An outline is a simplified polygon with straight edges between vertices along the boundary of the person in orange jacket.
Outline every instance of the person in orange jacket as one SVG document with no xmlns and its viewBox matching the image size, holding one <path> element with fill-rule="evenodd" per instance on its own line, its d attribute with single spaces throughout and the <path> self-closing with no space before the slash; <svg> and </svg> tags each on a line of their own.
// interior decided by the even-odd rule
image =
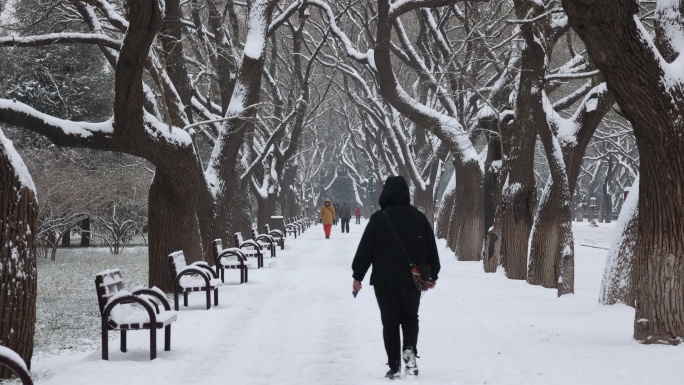
<svg viewBox="0 0 684 385">
<path fill-rule="evenodd" d="M 330 198 L 326 198 L 323 206 L 320 211 L 319 218 L 323 226 L 326 237 L 326 239 L 329 239 L 332 226 L 336 218 L 335 208 L 332 206 Z"/>
</svg>

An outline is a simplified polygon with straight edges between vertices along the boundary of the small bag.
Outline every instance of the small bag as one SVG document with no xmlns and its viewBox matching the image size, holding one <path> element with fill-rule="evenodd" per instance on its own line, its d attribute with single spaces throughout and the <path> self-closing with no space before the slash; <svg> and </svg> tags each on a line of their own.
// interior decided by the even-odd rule
<svg viewBox="0 0 684 385">
<path fill-rule="evenodd" d="M 414 284 L 417 289 L 421 291 L 427 291 L 435 286 L 431 276 L 431 269 L 430 265 L 420 264 L 422 265 L 414 265 L 411 267 L 411 271 Z"/>
</svg>

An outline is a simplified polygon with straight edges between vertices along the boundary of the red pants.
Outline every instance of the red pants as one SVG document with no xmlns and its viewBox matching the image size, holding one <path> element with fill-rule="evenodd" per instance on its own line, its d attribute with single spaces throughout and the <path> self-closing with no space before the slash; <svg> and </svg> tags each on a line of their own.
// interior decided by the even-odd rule
<svg viewBox="0 0 684 385">
<path fill-rule="evenodd" d="M 325 235 L 329 237 L 331 232 L 332 224 L 324 224 L 323 227 L 325 234 Z"/>
</svg>

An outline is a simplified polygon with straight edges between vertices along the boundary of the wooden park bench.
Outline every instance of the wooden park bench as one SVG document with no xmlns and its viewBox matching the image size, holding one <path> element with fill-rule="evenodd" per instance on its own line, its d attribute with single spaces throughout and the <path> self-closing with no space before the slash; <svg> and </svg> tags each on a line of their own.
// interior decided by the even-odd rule
<svg viewBox="0 0 684 385">
<path fill-rule="evenodd" d="M 169 352 L 171 341 L 171 323 L 177 319 L 176 313 L 170 310 L 170 306 L 163 293 L 157 288 L 142 288 L 136 289 L 131 292 L 125 290 L 120 269 L 112 269 L 96 274 L 95 282 L 102 322 L 102 360 L 108 360 L 108 330 L 119 330 L 121 334 L 120 343 L 120 350 L 126 353 L 126 330 L 150 330 L 150 360 L 155 359 L 157 354 L 156 344 L 156 329 L 165 328 L 165 339 L 164 350 Z M 142 310 L 132 304 L 138 305 L 144 309 Z M 161 304 L 164 309 L 159 309 Z"/>
<path fill-rule="evenodd" d="M 263 268 L 263 254 L 260 245 L 255 241 L 250 239 L 246 240 L 243 239 L 241 232 L 236 232 L 234 236 L 235 247 L 240 249 L 248 257 L 257 257 L 257 268 Z"/>
<path fill-rule="evenodd" d="M 267 249 L 269 250 L 272 258 L 276 257 L 276 247 L 277 243 L 272 235 L 266 234 L 258 234 L 255 228 L 252 228 L 251 231 L 252 239 L 259 245 L 262 250 Z"/>
<path fill-rule="evenodd" d="M 20 380 L 23 385 L 34 385 L 28 369 L 22 358 L 15 352 L 9 348 L 4 346 L 0 346 L 0 366 L 4 366 L 10 369 Z"/>
<path fill-rule="evenodd" d="M 183 292 L 184 300 L 184 306 L 188 307 L 188 293 L 199 291 L 206 291 L 206 302 L 207 310 L 211 308 L 211 292 L 214 291 L 214 306 L 218 306 L 218 288 L 222 283 L 217 274 L 206 262 L 202 261 L 195 262 L 190 265 L 186 264 L 185 257 L 183 251 L 177 251 L 170 254 L 168 258 L 171 270 L 174 294 L 174 310 L 179 311 L 179 294 Z"/>
<path fill-rule="evenodd" d="M 225 269 L 240 269 L 240 283 L 248 282 L 248 269 L 251 268 L 251 262 L 247 261 L 247 256 L 238 248 L 233 248 L 223 249 L 221 239 L 212 240 L 212 245 L 216 271 L 217 275 L 220 270 L 220 277 L 222 282 L 225 282 L 224 273 Z"/>
</svg>

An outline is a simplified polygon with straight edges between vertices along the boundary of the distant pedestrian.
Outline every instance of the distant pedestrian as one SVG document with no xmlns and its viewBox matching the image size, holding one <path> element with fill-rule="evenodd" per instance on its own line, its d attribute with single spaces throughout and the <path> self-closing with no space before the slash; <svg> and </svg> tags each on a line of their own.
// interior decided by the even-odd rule
<svg viewBox="0 0 684 385">
<path fill-rule="evenodd" d="M 349 233 L 349 225 L 351 217 L 351 209 L 349 205 L 348 205 L 345 201 L 339 211 L 339 217 L 341 221 L 341 227 L 342 233 L 346 232 Z"/>
<path fill-rule="evenodd" d="M 429 221 L 424 214 L 410 204 L 410 195 L 407 183 L 402 176 L 391 176 L 386 181 L 379 199 L 381 210 L 372 214 L 364 231 L 352 264 L 353 274 L 353 288 L 356 293 L 362 288 L 361 282 L 372 264 L 372 271 L 369 284 L 373 285 L 382 320 L 384 344 L 390 369 L 385 376 L 391 379 L 401 378 L 400 359 L 404 361 L 406 373 L 410 375 L 418 375 L 416 360 L 418 336 L 418 311 L 422 294 L 413 283 L 412 266 L 419 265 L 426 275 L 431 270 L 431 288 L 436 283 L 440 265 L 434 233 Z"/>
<path fill-rule="evenodd" d="M 333 204 L 333 207 L 335 211 L 335 213 L 339 213 L 340 207 L 339 202 L 335 201 Z M 336 217 L 334 220 L 333 224 L 336 225 L 337 225 L 338 219 L 340 218 Z"/>
<path fill-rule="evenodd" d="M 356 224 L 360 224 L 361 212 L 360 206 L 357 206 L 355 210 L 354 215 L 356 219 Z"/>
<path fill-rule="evenodd" d="M 326 240 L 330 238 L 331 229 L 334 221 L 336 217 L 335 210 L 331 203 L 331 200 L 328 198 L 326 198 L 323 206 L 320 211 L 319 218 L 323 225 L 325 236 L 326 234 Z"/>
</svg>

